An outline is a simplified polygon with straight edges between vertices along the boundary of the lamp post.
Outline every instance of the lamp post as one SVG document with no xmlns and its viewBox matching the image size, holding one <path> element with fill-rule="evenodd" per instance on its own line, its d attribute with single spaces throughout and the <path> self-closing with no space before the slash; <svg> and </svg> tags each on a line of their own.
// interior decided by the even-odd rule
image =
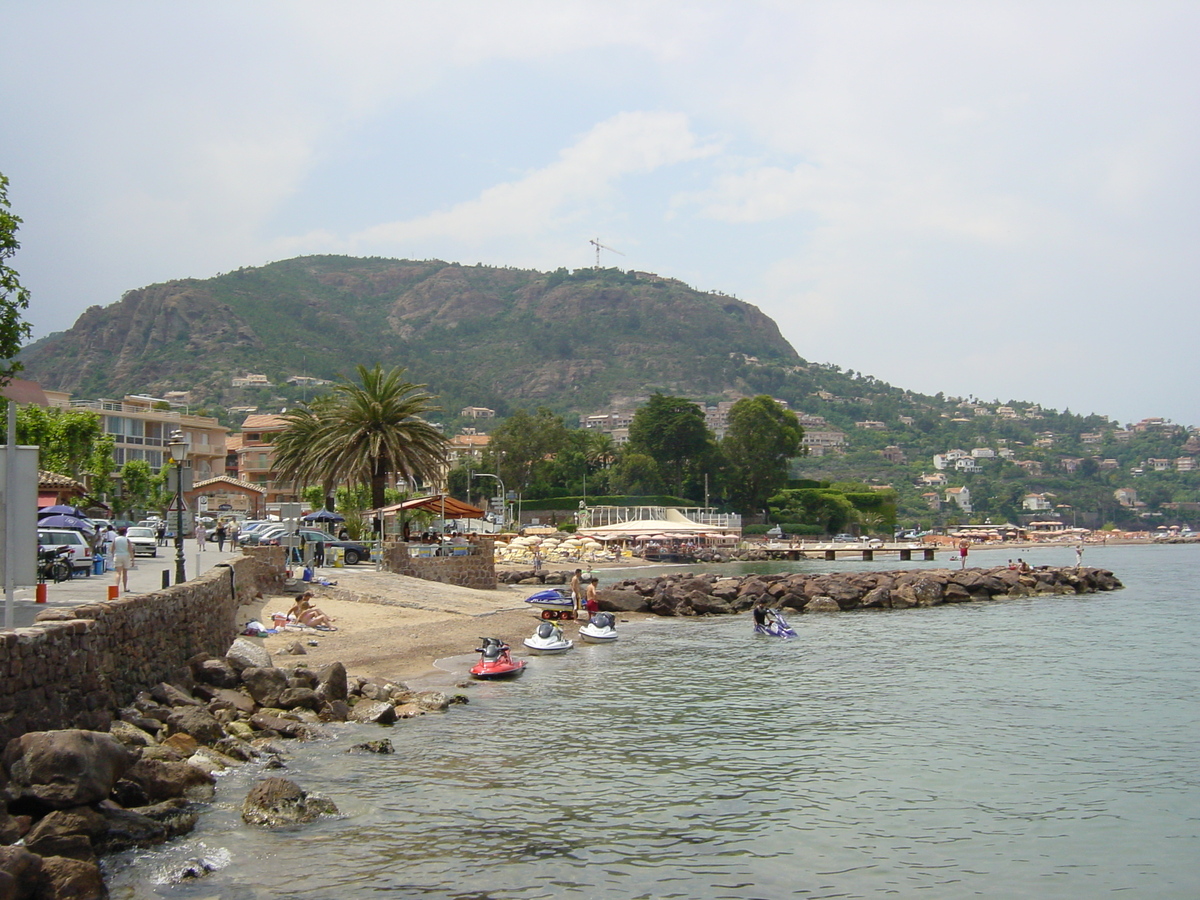
<svg viewBox="0 0 1200 900">
<path fill-rule="evenodd" d="M 501 510 L 502 521 L 501 525 L 503 529 L 507 522 L 506 507 L 506 494 L 503 481 L 498 475 L 490 473 L 473 473 L 471 477 L 490 477 L 495 478 L 498 482 L 502 501 Z"/>
<path fill-rule="evenodd" d="M 168 444 L 171 459 L 175 464 L 177 477 L 176 481 L 177 491 L 176 495 L 177 513 L 175 544 L 176 551 L 175 566 L 175 583 L 179 584 L 186 581 L 183 541 L 183 463 L 186 458 L 188 450 L 188 444 L 183 438 L 182 432 L 176 431 L 171 434 Z"/>
</svg>

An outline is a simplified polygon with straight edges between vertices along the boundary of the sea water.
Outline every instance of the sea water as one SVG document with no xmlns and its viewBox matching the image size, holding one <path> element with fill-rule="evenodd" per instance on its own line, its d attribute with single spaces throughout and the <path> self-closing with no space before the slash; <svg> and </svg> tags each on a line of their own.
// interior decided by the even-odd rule
<svg viewBox="0 0 1200 900">
<path fill-rule="evenodd" d="M 854 898 L 858 897 L 1189 898 L 1200 894 L 1200 546 L 1087 548 L 1084 563 L 1113 569 L 1126 586 L 1123 591 L 1074 597 L 1042 597 L 907 610 L 792 616 L 798 639 L 788 641 L 753 635 L 747 616 L 622 624 L 616 645 L 583 645 L 560 657 L 534 657 L 521 680 L 473 686 L 470 705 L 386 727 L 339 726 L 329 741 L 294 745 L 284 772 L 247 768 L 226 775 L 194 834 L 154 850 L 125 854 L 111 861 L 113 898 L 455 898 L 459 900 L 535 900 L 539 898 Z M 239 807 L 250 785 L 265 774 L 282 774 L 335 800 L 341 814 L 306 826 L 271 831 L 242 825 Z M 895 568 L 895 564 L 846 561 L 770 564 L 776 570 Z M 183 884 L 166 883 L 166 874 L 197 857 L 209 859 L 216 871 Z M 1022 551 L 1031 564 L 1072 564 L 1073 548 Z M 386 736 L 395 755 L 345 754 L 350 744 Z M 972 565 L 1004 564 L 1010 553 L 973 552 Z"/>
</svg>

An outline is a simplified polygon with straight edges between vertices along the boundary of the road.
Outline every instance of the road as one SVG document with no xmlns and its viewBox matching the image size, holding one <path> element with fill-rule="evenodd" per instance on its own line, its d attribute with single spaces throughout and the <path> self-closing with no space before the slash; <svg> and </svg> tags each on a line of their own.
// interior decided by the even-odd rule
<svg viewBox="0 0 1200 900">
<path fill-rule="evenodd" d="M 13 627 L 26 627 L 33 624 L 37 613 L 49 608 L 78 606 L 108 599 L 108 588 L 114 584 L 118 573 L 108 572 L 101 575 L 79 576 L 57 584 L 47 583 L 47 602 L 42 604 L 36 602 L 35 587 L 18 588 L 14 593 L 13 614 Z M 164 571 L 169 572 L 172 584 L 174 580 L 176 549 L 173 545 L 158 548 L 158 556 L 154 558 L 139 556 L 136 561 L 137 568 L 129 572 L 130 593 L 147 593 L 162 589 Z M 198 545 L 194 539 L 184 539 L 185 574 L 189 579 L 232 557 L 241 556 L 240 551 L 230 551 L 227 543 L 225 551 L 218 551 L 215 543 L 207 543 L 202 553 L 198 551 Z"/>
</svg>

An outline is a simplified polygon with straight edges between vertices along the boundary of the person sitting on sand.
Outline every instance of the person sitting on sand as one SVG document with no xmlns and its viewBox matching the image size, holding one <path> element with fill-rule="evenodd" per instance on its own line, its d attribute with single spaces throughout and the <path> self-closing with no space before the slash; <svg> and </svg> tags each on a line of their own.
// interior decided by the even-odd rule
<svg viewBox="0 0 1200 900">
<path fill-rule="evenodd" d="M 289 620 L 313 627 L 332 628 L 333 619 L 317 608 L 311 605 L 310 601 L 313 596 L 312 592 L 304 592 L 297 600 L 287 614 Z"/>
</svg>

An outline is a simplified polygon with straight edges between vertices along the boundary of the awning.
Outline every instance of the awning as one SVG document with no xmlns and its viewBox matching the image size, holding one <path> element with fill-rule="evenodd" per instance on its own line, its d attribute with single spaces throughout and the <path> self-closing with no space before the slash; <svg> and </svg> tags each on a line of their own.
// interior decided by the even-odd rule
<svg viewBox="0 0 1200 900">
<path fill-rule="evenodd" d="M 484 518 L 485 511 L 466 503 L 445 495 L 436 495 L 427 497 L 412 499 L 390 506 L 382 508 L 378 511 L 382 517 L 394 516 L 402 511 L 410 511 L 419 510 L 428 511 L 444 518 Z"/>
</svg>

